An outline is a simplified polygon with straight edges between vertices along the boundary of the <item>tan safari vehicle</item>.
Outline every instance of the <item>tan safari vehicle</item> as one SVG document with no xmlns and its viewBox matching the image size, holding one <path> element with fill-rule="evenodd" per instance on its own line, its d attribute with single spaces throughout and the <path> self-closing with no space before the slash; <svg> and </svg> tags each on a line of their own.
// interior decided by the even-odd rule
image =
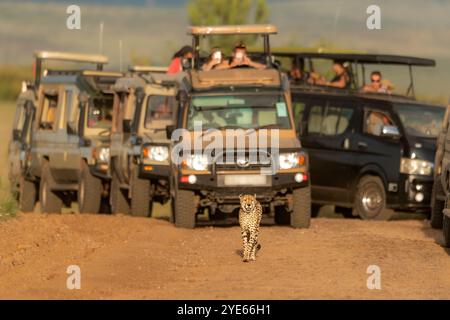
<svg viewBox="0 0 450 320">
<path fill-rule="evenodd" d="M 238 216 L 240 194 L 255 194 L 264 209 L 264 213 L 274 218 L 276 223 L 305 228 L 310 224 L 311 208 L 310 184 L 308 170 L 308 158 L 297 137 L 293 118 L 288 78 L 271 64 L 269 36 L 278 32 L 271 24 L 250 26 L 191 27 L 188 32 L 193 38 L 194 55 L 190 63 L 182 63 L 185 67 L 191 65 L 177 84 L 178 117 L 176 124 L 167 128 L 167 138 L 173 138 L 171 188 L 173 219 L 177 227 L 195 228 L 197 215 L 208 212 L 210 219 L 215 220 Z M 201 71 L 206 58 L 200 54 L 201 40 L 211 36 L 248 36 L 261 38 L 264 43 L 264 53 L 249 58 L 265 67 L 257 69 L 243 66 L 219 70 Z M 211 141 L 219 143 L 211 149 Z"/>
<path fill-rule="evenodd" d="M 166 75 L 166 68 L 134 66 L 130 69 L 130 73 L 116 81 L 114 88 L 115 99 L 111 139 L 111 173 L 112 179 L 110 200 L 112 213 L 129 213 L 136 216 L 150 216 L 154 200 L 164 205 L 169 199 L 170 151 L 170 140 L 166 138 L 166 126 L 173 125 L 176 114 L 175 109 L 175 76 Z"/>
<path fill-rule="evenodd" d="M 18 113 L 22 106 L 29 106 L 33 111 L 33 119 L 26 133 L 26 151 L 22 158 L 19 201 L 22 211 L 32 211 L 36 200 L 40 201 L 41 211 L 45 213 L 60 212 L 63 205 L 70 206 L 73 201 L 78 201 L 79 211 L 93 213 L 108 211 L 109 187 L 109 145 L 112 107 L 114 98 L 111 87 L 122 73 L 101 71 L 108 60 L 106 56 L 43 51 L 35 52 L 36 79 L 34 85 L 28 85 L 25 91 L 19 96 Z M 83 68 L 75 70 L 43 69 L 43 63 L 48 61 L 94 64 L 96 68 Z M 25 134 L 15 133 L 18 137 Z"/>
</svg>

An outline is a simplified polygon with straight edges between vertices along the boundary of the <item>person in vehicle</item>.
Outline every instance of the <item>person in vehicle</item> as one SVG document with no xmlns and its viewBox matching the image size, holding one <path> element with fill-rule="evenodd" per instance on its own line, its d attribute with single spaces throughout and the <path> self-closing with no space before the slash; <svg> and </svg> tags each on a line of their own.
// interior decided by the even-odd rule
<svg viewBox="0 0 450 320">
<path fill-rule="evenodd" d="M 182 64 L 182 60 L 185 59 L 191 59 L 193 56 L 193 50 L 191 46 L 185 46 L 175 53 L 170 64 L 168 69 L 167 74 L 174 74 L 183 71 Z"/>
<path fill-rule="evenodd" d="M 366 132 L 373 135 L 377 136 L 381 136 L 383 127 L 385 126 L 392 125 L 392 123 L 388 117 L 383 114 L 379 112 L 373 111 L 371 111 L 367 117 L 366 120 Z"/>
<path fill-rule="evenodd" d="M 373 71 L 371 74 L 371 83 L 364 86 L 362 90 L 364 91 L 362 92 L 384 93 L 390 94 L 391 92 L 391 88 L 387 85 L 382 82 L 382 77 L 381 72 L 377 71 Z"/>
<path fill-rule="evenodd" d="M 208 71 L 214 69 L 218 66 L 223 62 L 223 55 L 220 49 L 218 48 L 213 48 L 210 55 L 209 56 L 207 61 L 203 64 L 202 69 L 204 71 Z"/>
<path fill-rule="evenodd" d="M 289 76 L 290 81 L 295 83 L 296 84 L 305 84 L 310 83 L 310 75 L 309 73 L 304 71 L 304 63 L 303 59 L 298 62 L 300 63 L 297 63 L 295 59 L 294 59 L 292 63 L 292 66 L 288 76 Z"/>
<path fill-rule="evenodd" d="M 228 69 L 240 67 L 251 67 L 257 69 L 265 69 L 266 67 L 265 65 L 252 61 L 248 56 L 245 44 L 242 42 L 238 42 L 234 48 L 232 52 L 232 57 L 229 59 L 224 61 L 215 68 L 220 69 Z"/>
<path fill-rule="evenodd" d="M 346 67 L 340 62 L 334 61 L 332 68 L 335 74 L 331 81 L 327 81 L 325 78 L 314 72 L 310 76 L 312 84 L 320 85 L 324 85 L 339 88 L 346 89 L 350 89 L 351 83 L 350 77 Z"/>
</svg>

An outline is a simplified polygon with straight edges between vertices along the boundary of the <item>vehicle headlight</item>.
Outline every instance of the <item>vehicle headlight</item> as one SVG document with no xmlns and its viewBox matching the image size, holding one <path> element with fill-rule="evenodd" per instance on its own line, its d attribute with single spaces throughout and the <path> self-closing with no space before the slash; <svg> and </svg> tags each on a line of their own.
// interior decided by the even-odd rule
<svg viewBox="0 0 450 320">
<path fill-rule="evenodd" d="M 109 162 L 110 156 L 110 148 L 100 148 L 98 152 L 98 160 L 101 162 Z"/>
<path fill-rule="evenodd" d="M 164 146 L 147 146 L 149 147 L 144 147 L 143 152 L 143 157 L 153 161 L 161 162 L 166 161 L 169 157 L 169 151 L 168 147 Z"/>
<path fill-rule="evenodd" d="M 281 153 L 279 156 L 279 165 L 280 169 L 289 169 L 296 168 L 305 164 L 306 163 L 306 159 L 304 154 L 298 152 L 295 152 L 291 153 Z"/>
<path fill-rule="evenodd" d="M 198 171 L 203 171 L 208 169 L 208 159 L 206 155 L 200 155 L 193 154 L 195 155 L 190 155 L 184 163 L 187 168 L 192 169 Z"/>
<path fill-rule="evenodd" d="M 432 175 L 432 170 L 434 165 L 431 162 L 422 160 L 413 159 L 405 158 L 401 158 L 400 172 L 404 174 L 428 175 Z"/>
</svg>

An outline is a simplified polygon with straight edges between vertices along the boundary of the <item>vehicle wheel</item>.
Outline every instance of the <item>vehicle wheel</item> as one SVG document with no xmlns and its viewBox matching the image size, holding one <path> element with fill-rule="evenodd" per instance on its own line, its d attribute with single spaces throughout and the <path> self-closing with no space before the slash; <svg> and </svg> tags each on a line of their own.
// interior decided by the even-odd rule
<svg viewBox="0 0 450 320">
<path fill-rule="evenodd" d="M 307 228 L 310 226 L 311 214 L 311 186 L 306 187 L 293 190 L 293 210 L 290 216 L 290 223 L 292 227 L 297 228 Z"/>
<path fill-rule="evenodd" d="M 175 196 L 174 202 L 174 206 L 175 226 L 178 227 L 191 229 L 195 228 L 197 208 L 195 202 L 195 196 L 192 191 L 182 190 L 177 190 Z"/>
<path fill-rule="evenodd" d="M 42 213 L 61 213 L 62 206 L 63 202 L 51 189 L 51 187 L 54 183 L 53 177 L 52 177 L 49 166 L 47 162 L 45 162 L 42 167 L 41 180 L 40 182 L 39 195 L 40 204 Z"/>
<path fill-rule="evenodd" d="M 20 211 L 25 212 L 33 212 L 36 201 L 37 192 L 35 183 L 27 180 L 23 177 L 20 178 L 20 182 L 19 189 L 20 187 L 19 196 L 19 207 Z"/>
<path fill-rule="evenodd" d="M 138 169 L 136 166 L 132 171 L 132 178 L 130 187 L 131 189 L 131 215 L 136 216 L 147 217 L 151 217 L 152 204 L 153 204 L 151 192 L 151 184 L 149 180 L 144 179 L 140 179 L 138 175 Z"/>
<path fill-rule="evenodd" d="M 276 205 L 275 210 L 274 220 L 277 225 L 289 225 L 290 223 L 290 214 L 287 210 L 285 206 L 277 206 Z"/>
<path fill-rule="evenodd" d="M 92 175 L 86 162 L 83 162 L 82 164 L 80 176 L 79 180 L 78 197 L 79 213 L 99 213 L 101 208 L 102 196 L 102 192 L 103 188 L 101 179 L 98 178 Z"/>
<path fill-rule="evenodd" d="M 383 183 L 379 177 L 375 176 L 363 176 L 358 184 L 353 209 L 353 215 L 359 217 L 364 220 L 388 220 L 393 216 L 393 211 L 386 208 L 386 195 Z"/>
<path fill-rule="evenodd" d="M 117 213 L 128 214 L 130 213 L 130 204 L 129 204 L 127 195 L 120 187 L 118 178 L 116 173 L 114 171 L 113 173 L 111 183 L 111 207 L 112 213 L 117 214 Z"/>
<path fill-rule="evenodd" d="M 450 247 L 450 217 L 444 215 L 443 220 L 443 227 L 444 245 L 446 247 Z"/>
<path fill-rule="evenodd" d="M 431 209 L 430 224 L 432 228 L 437 229 L 441 229 L 443 226 L 443 210 L 445 205 L 445 201 L 437 199 L 437 195 L 444 194 L 444 191 L 439 177 L 436 177 L 434 181 L 432 190 L 431 199 Z"/>
</svg>

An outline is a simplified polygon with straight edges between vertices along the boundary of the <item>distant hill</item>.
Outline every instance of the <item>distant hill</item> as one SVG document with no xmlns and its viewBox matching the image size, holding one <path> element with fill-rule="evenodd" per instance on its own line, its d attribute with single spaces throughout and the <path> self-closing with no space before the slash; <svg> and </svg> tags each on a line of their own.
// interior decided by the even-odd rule
<svg viewBox="0 0 450 320">
<path fill-rule="evenodd" d="M 185 6 L 188 0 L 95 0 L 57 1 L 44 0 L 8 1 L 2 0 L 0 4 L 0 64 L 31 64 L 32 51 L 40 49 L 89 52 L 99 52 L 99 23 L 104 22 L 104 37 L 103 52 L 111 57 L 111 67 L 119 66 L 119 39 L 123 44 L 123 66 L 135 61 L 151 62 L 153 64 L 166 65 L 169 61 L 171 56 L 182 44 L 187 44 L 191 41 L 186 35 L 186 28 L 189 24 Z M 425 88 L 427 94 L 448 96 L 450 77 L 450 18 L 450 1 L 438 0 L 399 0 L 395 1 L 377 0 L 382 10 L 382 30 L 371 31 L 366 28 L 366 7 L 374 2 L 370 0 L 285 0 L 281 1 L 269 0 L 270 22 L 278 26 L 279 34 L 273 38 L 273 46 L 306 47 L 322 47 L 326 50 L 343 49 L 365 52 L 401 54 L 421 56 L 438 59 L 438 66 L 437 70 L 417 69 L 418 86 Z M 82 29 L 78 31 L 68 30 L 65 26 L 67 5 L 75 2 L 81 5 L 82 13 Z M 399 75 L 398 71 L 387 70 L 387 75 L 397 83 Z"/>
</svg>

